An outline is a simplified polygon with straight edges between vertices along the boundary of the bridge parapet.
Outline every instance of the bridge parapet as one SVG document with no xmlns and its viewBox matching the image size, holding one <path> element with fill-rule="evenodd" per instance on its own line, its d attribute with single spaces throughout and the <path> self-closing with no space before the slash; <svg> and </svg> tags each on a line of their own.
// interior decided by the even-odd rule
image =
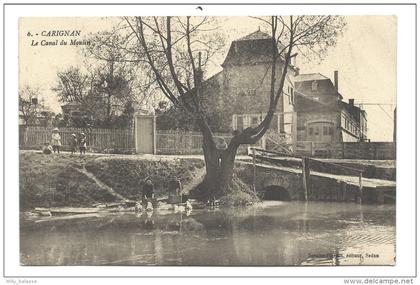
<svg viewBox="0 0 420 285">
<path fill-rule="evenodd" d="M 305 197 L 302 174 L 302 170 L 297 168 L 283 167 L 274 167 L 266 164 L 256 163 L 256 175 L 255 188 L 261 197 L 266 190 L 274 191 L 277 188 L 279 191 L 286 190 L 291 200 L 304 200 Z M 359 201 L 361 193 L 358 184 L 358 177 L 344 176 L 322 173 L 318 173 L 314 172 L 310 179 L 310 187 L 311 191 L 308 195 L 308 200 L 335 201 Z M 392 200 L 395 195 L 395 182 L 393 181 L 363 178 L 363 184 L 362 201 L 369 203 L 384 203 L 384 198 L 388 197 Z M 237 162 L 235 172 L 241 180 L 242 180 L 252 188 L 254 183 L 253 178 L 253 164 L 249 162 Z"/>
</svg>

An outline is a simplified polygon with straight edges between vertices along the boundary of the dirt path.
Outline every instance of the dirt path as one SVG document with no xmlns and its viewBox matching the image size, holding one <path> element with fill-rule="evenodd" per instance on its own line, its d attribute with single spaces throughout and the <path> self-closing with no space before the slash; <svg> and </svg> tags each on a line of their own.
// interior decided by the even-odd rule
<svg viewBox="0 0 420 285">
<path fill-rule="evenodd" d="M 183 194 L 187 194 L 192 190 L 196 188 L 203 180 L 206 173 L 206 170 L 204 166 L 203 168 L 197 169 L 195 170 L 191 181 L 183 185 L 182 190 L 183 188 L 182 192 Z"/>
<path fill-rule="evenodd" d="M 114 190 L 103 182 L 99 180 L 96 176 L 87 170 L 83 164 L 83 166 L 80 170 L 80 168 L 73 168 L 87 177 L 93 180 L 97 185 L 97 186 L 106 191 L 115 197 L 120 200 L 126 201 L 130 200 L 123 196 L 114 191 Z M 196 169 L 196 170 L 193 175 L 193 177 L 191 181 L 183 185 L 183 194 L 187 194 L 192 190 L 198 186 L 203 180 L 206 173 L 205 168 L 204 166 L 204 168 Z"/>
<path fill-rule="evenodd" d="M 115 197 L 120 200 L 127 201 L 129 200 L 116 192 L 110 187 L 101 181 L 93 174 L 86 169 L 84 165 L 83 166 L 81 169 L 77 168 L 73 168 L 75 169 L 79 172 L 83 174 L 94 181 L 97 185 L 99 187 Z"/>
</svg>

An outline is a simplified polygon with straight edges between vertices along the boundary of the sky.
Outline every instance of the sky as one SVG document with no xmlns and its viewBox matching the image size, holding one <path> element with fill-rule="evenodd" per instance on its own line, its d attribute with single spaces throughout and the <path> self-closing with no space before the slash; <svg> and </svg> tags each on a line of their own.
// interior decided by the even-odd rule
<svg viewBox="0 0 420 285">
<path fill-rule="evenodd" d="M 397 85 L 396 70 L 396 55 L 397 19 L 392 16 L 346 16 L 347 24 L 342 36 L 338 38 L 336 46 L 330 49 L 324 60 L 309 62 L 302 56 L 297 55 L 296 64 L 300 69 L 300 73 L 320 73 L 332 79 L 334 70 L 339 70 L 339 91 L 345 99 L 354 98 L 356 104 L 365 103 L 381 103 L 394 105 L 366 105 L 362 107 L 367 111 L 368 121 L 368 137 L 373 141 L 392 141 L 393 133 L 393 112 L 396 102 L 396 89 Z M 57 72 L 72 66 L 82 65 L 84 59 L 80 52 L 80 48 L 68 45 L 46 46 L 39 46 L 42 39 L 53 40 L 41 35 L 42 31 L 65 30 L 81 30 L 81 38 L 89 34 L 110 29 L 119 22 L 121 18 L 113 17 L 108 18 L 94 17 L 41 18 L 21 18 L 19 22 L 19 87 L 26 85 L 40 88 L 45 103 L 55 112 L 61 112 L 60 104 L 55 93 L 51 89 L 57 82 Z M 218 19 L 220 26 L 220 32 L 225 36 L 226 46 L 220 54 L 213 59 L 213 64 L 208 68 L 207 77 L 221 70 L 220 66 L 229 48 L 231 41 L 256 31 L 260 27 L 264 31 L 264 26 L 256 19 L 245 17 L 222 17 Z M 38 41 L 38 46 L 33 45 Z"/>
</svg>

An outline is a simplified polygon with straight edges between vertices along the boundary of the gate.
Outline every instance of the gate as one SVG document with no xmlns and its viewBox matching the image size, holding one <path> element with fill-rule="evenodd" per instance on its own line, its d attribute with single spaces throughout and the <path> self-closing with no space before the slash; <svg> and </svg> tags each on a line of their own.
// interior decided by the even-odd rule
<svg viewBox="0 0 420 285">
<path fill-rule="evenodd" d="M 156 154 L 156 123 L 155 116 L 151 115 L 136 115 L 135 118 L 135 143 L 136 153 L 151 154 Z"/>
</svg>

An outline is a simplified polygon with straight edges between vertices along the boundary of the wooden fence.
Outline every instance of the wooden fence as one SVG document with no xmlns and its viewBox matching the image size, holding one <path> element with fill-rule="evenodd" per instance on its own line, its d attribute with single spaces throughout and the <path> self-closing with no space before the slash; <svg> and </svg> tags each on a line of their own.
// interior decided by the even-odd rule
<svg viewBox="0 0 420 285">
<path fill-rule="evenodd" d="M 318 157 L 357 159 L 396 159 L 396 152 L 395 143 L 389 142 L 355 142 L 333 143 L 318 143 L 303 141 L 297 141 L 295 154 Z M 69 145 L 71 134 L 85 133 L 87 137 L 88 152 L 134 153 L 135 149 L 134 136 L 133 130 L 127 129 L 99 129 L 61 128 L 59 132 L 61 136 L 62 150 L 69 150 Z M 157 154 L 202 154 L 202 134 L 198 132 L 178 131 L 170 131 L 157 130 L 156 141 Z M 21 149 L 40 149 L 44 143 L 51 141 L 52 129 L 41 127 L 25 127 L 23 126 L 19 128 L 19 145 Z M 223 138 L 228 144 L 232 136 L 225 133 L 214 133 L 215 137 Z M 248 145 L 243 145 L 239 148 L 238 153 L 246 153 Z M 260 140 L 254 147 L 263 147 L 264 140 Z"/>
<path fill-rule="evenodd" d="M 202 153 L 202 142 L 203 142 L 201 133 L 195 132 L 176 131 L 170 130 L 165 131 L 159 130 L 161 131 L 157 131 L 156 144 L 157 154 L 198 154 Z"/>
<path fill-rule="evenodd" d="M 298 141 L 296 145 L 296 153 L 298 154 L 317 157 L 333 158 L 356 159 L 385 160 L 396 160 L 396 144 L 392 142 L 354 142 L 332 143 L 318 143 L 306 141 Z"/>
<path fill-rule="evenodd" d="M 134 135 L 133 130 L 111 129 L 91 129 L 69 128 L 60 128 L 59 132 L 61 136 L 62 150 L 69 150 L 69 144 L 72 133 L 78 134 L 82 132 L 86 134 L 87 138 L 88 151 L 92 152 L 131 153 L 135 151 Z M 156 136 L 156 142 L 157 154 L 202 154 L 202 134 L 198 132 L 178 131 L 168 131 L 158 130 Z M 19 145 L 21 149 L 40 149 L 45 142 L 51 142 L 52 129 L 40 127 L 21 127 L 19 130 Z M 228 144 L 232 136 L 225 133 L 214 133 L 215 137 L 223 138 Z M 239 153 L 245 153 L 248 145 L 240 146 Z M 254 146 L 261 147 L 261 142 Z"/>
<path fill-rule="evenodd" d="M 128 129 L 108 129 L 78 128 L 60 128 L 59 132 L 61 136 L 62 149 L 68 150 L 71 137 L 71 134 L 78 134 L 82 132 L 85 133 L 87 140 L 87 145 L 88 151 L 95 152 L 101 152 L 108 149 L 129 150 L 134 150 L 134 138 L 133 131 Z M 19 132 L 19 144 L 20 148 L 25 149 L 41 148 L 44 143 L 51 141 L 52 129 L 50 128 L 36 127 L 20 127 Z"/>
<path fill-rule="evenodd" d="M 202 152 L 203 136 L 198 132 L 179 131 L 169 130 L 165 131 L 161 130 L 157 130 L 157 135 L 156 142 L 157 154 L 201 154 Z M 227 144 L 231 141 L 232 135 L 225 133 L 214 133 L 214 137 L 223 139 Z M 243 145 L 238 149 L 238 153 L 246 153 L 248 145 Z M 257 147 L 261 147 L 262 140 L 253 146 Z"/>
</svg>

